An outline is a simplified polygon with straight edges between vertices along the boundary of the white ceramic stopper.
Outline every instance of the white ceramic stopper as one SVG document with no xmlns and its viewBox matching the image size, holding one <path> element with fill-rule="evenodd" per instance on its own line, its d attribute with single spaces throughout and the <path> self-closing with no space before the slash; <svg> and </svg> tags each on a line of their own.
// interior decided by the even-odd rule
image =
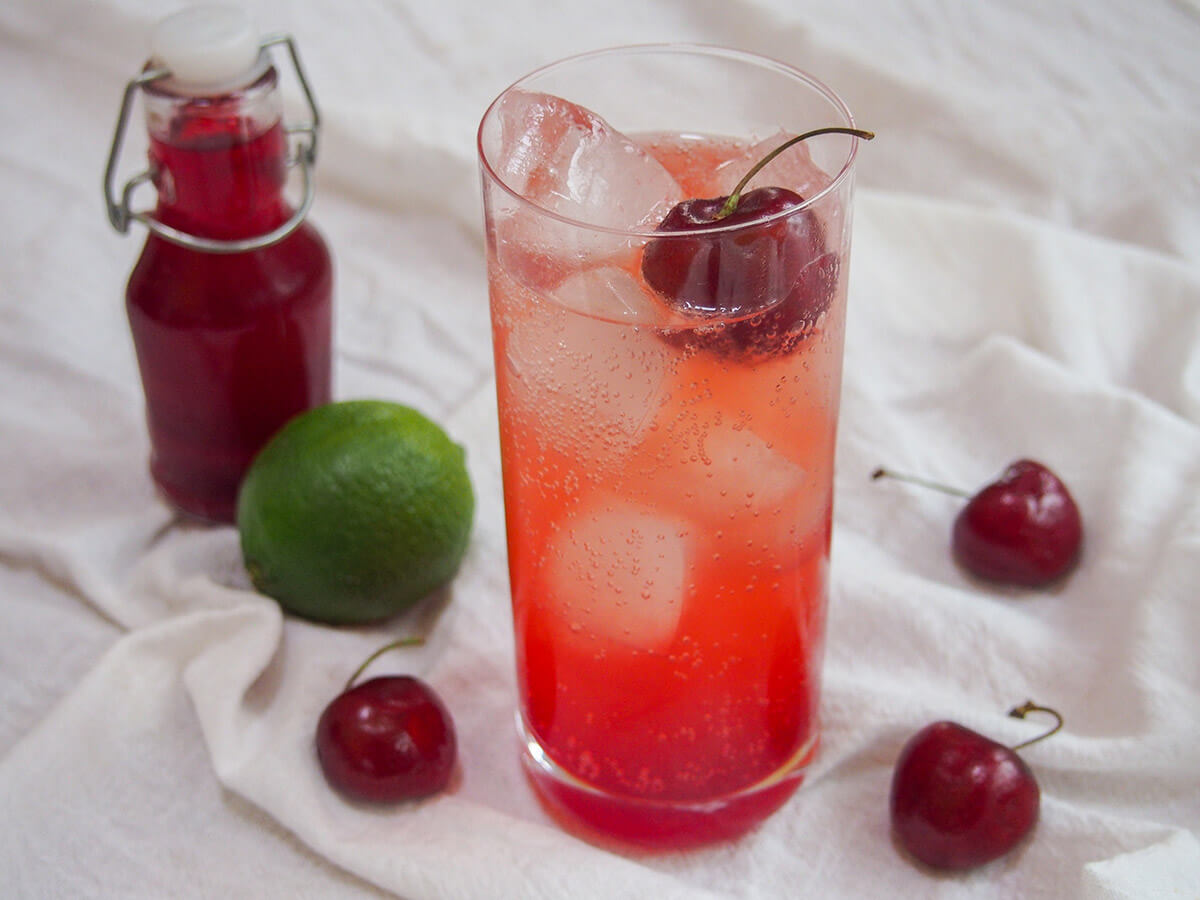
<svg viewBox="0 0 1200 900">
<path fill-rule="evenodd" d="M 161 21 L 151 36 L 151 53 L 154 64 L 170 69 L 177 87 L 198 91 L 223 89 L 243 85 L 260 73 L 260 38 L 254 23 L 246 11 L 236 7 L 224 5 L 205 5 L 188 8 Z"/>
</svg>

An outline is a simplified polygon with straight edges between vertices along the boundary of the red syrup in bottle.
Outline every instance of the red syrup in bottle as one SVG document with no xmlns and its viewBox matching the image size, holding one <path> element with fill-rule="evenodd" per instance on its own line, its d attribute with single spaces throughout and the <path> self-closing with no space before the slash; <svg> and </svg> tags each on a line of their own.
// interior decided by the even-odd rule
<svg viewBox="0 0 1200 900">
<path fill-rule="evenodd" d="M 231 253 L 196 250 L 151 233 L 127 284 L 127 310 L 145 395 L 153 478 L 167 501 L 190 516 L 218 522 L 233 522 L 240 479 L 258 451 L 289 418 L 331 399 L 332 263 L 326 244 L 311 223 L 303 222 L 283 239 L 260 248 Z M 197 237 L 233 241 L 265 235 L 288 221 L 294 211 L 285 196 L 288 144 L 282 123 L 276 71 L 270 67 L 251 85 L 216 97 L 179 94 L 154 82 L 145 89 L 152 170 L 159 198 L 155 217 L 163 224 Z"/>
</svg>

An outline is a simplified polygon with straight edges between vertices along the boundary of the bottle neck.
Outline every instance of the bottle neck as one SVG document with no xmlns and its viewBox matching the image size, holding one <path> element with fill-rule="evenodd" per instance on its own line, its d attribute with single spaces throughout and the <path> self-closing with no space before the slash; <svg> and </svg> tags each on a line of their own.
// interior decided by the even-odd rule
<svg viewBox="0 0 1200 900">
<path fill-rule="evenodd" d="M 190 97 L 163 92 L 147 92 L 147 122 L 150 140 L 150 161 L 158 196 L 157 218 L 163 223 L 196 236 L 224 240 L 244 239 L 267 233 L 284 222 L 291 212 L 284 194 L 287 171 L 288 140 L 282 125 L 282 107 L 273 68 L 249 87 L 218 97 Z"/>
</svg>

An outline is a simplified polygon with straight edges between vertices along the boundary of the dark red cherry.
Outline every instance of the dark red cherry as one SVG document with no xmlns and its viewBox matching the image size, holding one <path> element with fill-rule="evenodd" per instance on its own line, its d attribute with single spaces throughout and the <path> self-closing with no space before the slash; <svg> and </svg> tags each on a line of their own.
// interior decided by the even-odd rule
<svg viewBox="0 0 1200 900">
<path fill-rule="evenodd" d="M 1023 458 L 1011 464 L 999 478 L 970 497 L 966 492 L 912 476 L 883 469 L 876 470 L 871 477 L 892 477 L 942 491 L 969 500 L 956 518 L 952 531 L 952 553 L 961 566 L 979 577 L 1000 583 L 1028 587 L 1045 586 L 1067 575 L 1077 564 L 1081 554 L 1083 534 L 1082 519 L 1077 505 L 1063 482 L 1043 464 Z"/>
<path fill-rule="evenodd" d="M 1082 521 L 1077 505 L 1063 482 L 1048 468 L 1035 461 L 1024 459 L 1011 464 L 999 479 L 976 493 L 958 515 L 953 528 L 952 546 L 955 557 L 968 570 L 983 578 L 1008 584 L 1035 587 L 1044 585 L 1063 577 L 1077 564 L 1082 544 Z"/>
<path fill-rule="evenodd" d="M 725 354 L 744 357 L 789 350 L 832 301 L 838 282 L 838 257 L 826 251 L 824 229 L 802 196 L 782 187 L 764 187 L 741 193 L 748 181 L 768 162 L 792 144 L 819 134 L 834 132 L 870 139 L 873 134 L 855 129 L 823 128 L 790 139 L 757 163 L 728 196 L 685 200 L 675 205 L 655 230 L 663 236 L 648 241 L 641 260 L 642 277 L 675 311 L 697 322 L 696 327 L 662 331 L 663 339 L 676 344 L 693 344 Z"/>
<path fill-rule="evenodd" d="M 691 231 L 691 235 L 650 240 L 643 254 L 642 271 L 646 282 L 680 312 L 690 316 L 731 318 L 763 311 L 787 295 L 804 265 L 820 256 L 825 244 L 821 227 L 809 209 L 767 223 L 760 220 L 803 206 L 803 197 L 785 188 L 764 187 L 743 194 L 731 213 L 720 216 L 730 197 L 685 200 L 673 207 L 656 229 L 660 233 Z"/>
<path fill-rule="evenodd" d="M 1031 770 L 1015 751 L 1057 733 L 1063 722 L 1057 711 L 1028 702 L 1008 712 L 1011 717 L 1024 718 L 1030 711 L 1051 714 L 1057 722 L 1050 731 L 1010 748 L 959 724 L 944 720 L 925 727 L 906 742 L 894 769 L 890 799 L 890 815 L 893 832 L 899 843 L 916 859 L 937 868 L 962 870 L 982 865 L 1008 853 L 1031 831 L 1039 815 L 1040 789 Z"/>
<path fill-rule="evenodd" d="M 643 277 L 677 311 L 702 323 L 709 319 L 720 324 L 660 332 L 665 340 L 676 345 L 693 344 L 735 358 L 749 358 L 789 351 L 832 301 L 837 288 L 838 259 L 835 253 L 825 253 L 823 229 L 810 209 L 798 209 L 804 200 L 787 189 L 767 187 L 745 193 L 734 212 L 722 219 L 710 218 L 729 198 L 686 201 L 674 207 L 657 230 L 667 232 L 696 228 L 715 231 L 712 236 L 691 235 L 650 241 L 642 258 Z M 798 211 L 777 221 L 749 224 L 789 209 Z"/>
<path fill-rule="evenodd" d="M 1039 816 L 1040 790 L 1030 769 L 1013 750 L 976 732 L 947 720 L 924 727 L 904 746 L 894 771 L 890 801 L 890 814 L 894 834 L 904 848 L 917 859 L 935 868 L 966 869 L 985 864 L 1009 852 L 1031 829 Z"/>
<path fill-rule="evenodd" d="M 430 687 L 412 676 L 385 676 L 368 680 L 341 693 L 325 708 L 316 730 L 316 745 L 320 765 L 329 784 L 350 798 L 379 803 L 388 803 L 420 798 L 441 791 L 449 781 L 456 759 L 457 747 L 455 730 L 447 709 Z"/>
</svg>

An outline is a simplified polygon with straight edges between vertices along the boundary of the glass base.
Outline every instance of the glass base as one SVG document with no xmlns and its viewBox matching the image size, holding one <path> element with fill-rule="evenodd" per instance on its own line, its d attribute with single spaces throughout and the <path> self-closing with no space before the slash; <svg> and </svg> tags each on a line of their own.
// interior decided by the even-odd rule
<svg viewBox="0 0 1200 900">
<path fill-rule="evenodd" d="M 553 762 L 517 714 L 517 726 L 523 749 L 522 760 L 527 774 L 547 811 L 568 830 L 593 843 L 619 843 L 646 850 L 680 850 L 726 841 L 744 835 L 781 807 L 802 783 L 807 767 L 815 754 L 817 741 L 815 736 L 780 770 L 745 790 L 703 801 L 685 802 L 662 802 L 604 792 L 577 778 Z"/>
</svg>

